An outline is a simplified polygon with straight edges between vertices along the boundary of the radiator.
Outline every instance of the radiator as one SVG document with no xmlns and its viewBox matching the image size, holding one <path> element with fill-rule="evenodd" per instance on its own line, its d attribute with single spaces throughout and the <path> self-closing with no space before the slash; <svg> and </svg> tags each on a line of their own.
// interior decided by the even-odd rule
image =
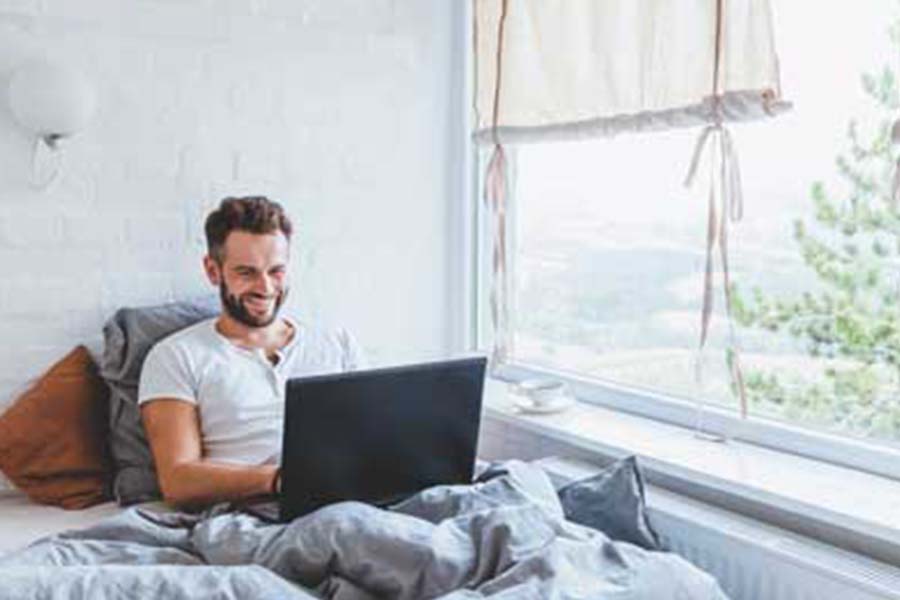
<svg viewBox="0 0 900 600">
<path fill-rule="evenodd" d="M 900 600 L 900 569 L 866 558 L 652 486 L 647 487 L 647 499 L 649 517 L 665 548 L 674 552 L 716 577 L 725 592 L 734 600 Z M 597 469 L 586 462 L 554 457 L 537 460 L 557 485 L 592 474 Z"/>
</svg>

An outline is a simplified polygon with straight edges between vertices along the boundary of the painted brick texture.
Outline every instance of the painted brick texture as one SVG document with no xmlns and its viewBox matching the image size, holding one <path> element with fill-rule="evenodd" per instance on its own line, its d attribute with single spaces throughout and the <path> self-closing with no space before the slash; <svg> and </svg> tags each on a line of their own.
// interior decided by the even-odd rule
<svg viewBox="0 0 900 600">
<path fill-rule="evenodd" d="M 450 119 L 461 99 L 452 42 L 460 24 L 451 3 L 408 0 L 78 0 L 0 0 L 0 411 L 34 377 L 79 342 L 99 350 L 102 323 L 117 307 L 160 303 L 209 291 L 201 270 L 203 217 L 224 196 L 261 192 L 284 202 L 298 229 L 289 310 L 310 321 L 338 322 L 352 328 L 376 363 L 439 354 L 447 348 L 449 202 L 448 181 L 461 161 L 449 138 L 456 133 Z M 4 95 L 11 72 L 23 61 L 42 56 L 65 59 L 87 74 L 97 88 L 98 112 L 86 131 L 67 143 L 65 173 L 51 188 L 38 192 L 27 183 L 32 139 L 13 120 Z"/>
</svg>

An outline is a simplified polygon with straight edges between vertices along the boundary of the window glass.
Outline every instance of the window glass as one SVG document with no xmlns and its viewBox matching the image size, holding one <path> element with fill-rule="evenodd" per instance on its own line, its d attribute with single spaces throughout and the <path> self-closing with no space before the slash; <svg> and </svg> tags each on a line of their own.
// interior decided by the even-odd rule
<svg viewBox="0 0 900 600">
<path fill-rule="evenodd" d="M 875 159 L 853 154 L 849 124 L 853 120 L 863 147 L 900 116 L 892 74 L 899 67 L 900 45 L 892 43 L 887 29 L 900 18 L 897 4 L 884 0 L 857 2 L 817 3 L 813 19 L 807 2 L 773 2 L 784 97 L 795 104 L 791 112 L 771 120 L 731 126 L 742 172 L 745 206 L 743 221 L 730 225 L 730 267 L 741 302 L 737 330 L 745 376 L 750 388 L 753 414 L 844 434 L 890 442 L 900 441 L 900 399 L 895 351 L 900 355 L 900 333 L 892 332 L 892 306 L 900 329 L 900 218 L 885 207 L 894 149 L 882 138 Z M 690 191 L 682 186 L 699 130 L 684 130 L 579 142 L 525 145 L 514 149 L 512 252 L 514 361 L 583 374 L 681 397 L 736 407 L 725 365 L 726 324 L 721 274 L 717 269 L 712 334 L 703 357 L 702 386 L 694 379 L 704 264 L 708 184 L 699 180 Z M 863 89 L 862 75 L 868 71 L 891 96 L 884 104 Z M 835 160 L 838 156 L 876 186 L 846 178 Z M 847 233 L 847 227 L 867 215 L 882 222 Z"/>
</svg>

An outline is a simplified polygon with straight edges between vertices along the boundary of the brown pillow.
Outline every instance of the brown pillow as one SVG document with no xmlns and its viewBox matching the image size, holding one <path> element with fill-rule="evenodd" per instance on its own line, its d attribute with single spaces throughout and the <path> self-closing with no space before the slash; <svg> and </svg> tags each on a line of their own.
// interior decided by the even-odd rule
<svg viewBox="0 0 900 600">
<path fill-rule="evenodd" d="M 37 502 L 56 505 L 69 509 L 85 508 L 109 499 L 109 482 L 111 470 L 107 447 L 108 427 L 108 389 L 97 373 L 96 368 L 85 346 L 78 346 L 43 375 L 0 416 L 0 470 L 20 489 Z"/>
</svg>

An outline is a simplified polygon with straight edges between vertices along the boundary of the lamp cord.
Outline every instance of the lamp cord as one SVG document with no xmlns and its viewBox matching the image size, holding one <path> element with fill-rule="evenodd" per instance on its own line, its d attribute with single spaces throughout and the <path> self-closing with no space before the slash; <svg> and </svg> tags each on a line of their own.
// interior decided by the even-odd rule
<svg viewBox="0 0 900 600">
<path fill-rule="evenodd" d="M 31 185 L 38 190 L 44 190 L 48 188 L 58 179 L 63 167 L 63 157 L 61 148 L 59 146 L 59 138 L 52 136 L 39 136 L 35 141 L 32 152 L 31 169 Z M 46 169 L 39 169 L 39 155 L 48 154 L 53 157 L 51 165 L 52 170 L 48 176 L 41 177 Z M 42 153 L 42 146 L 46 147 L 46 151 Z"/>
</svg>

